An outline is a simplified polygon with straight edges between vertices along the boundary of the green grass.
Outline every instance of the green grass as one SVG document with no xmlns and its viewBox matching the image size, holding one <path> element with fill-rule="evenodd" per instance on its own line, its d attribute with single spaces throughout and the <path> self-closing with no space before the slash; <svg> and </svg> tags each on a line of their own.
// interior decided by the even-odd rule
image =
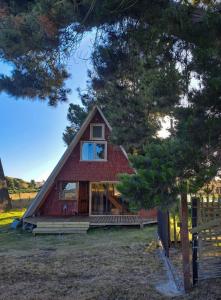
<svg viewBox="0 0 221 300">
<path fill-rule="evenodd" d="M 154 289 L 155 276 L 156 272 L 161 266 L 160 262 L 152 252 L 149 252 L 148 247 L 154 238 L 156 230 L 155 226 L 147 227 L 142 230 L 138 228 L 121 228 L 93 229 L 89 230 L 88 234 L 76 235 L 41 235 L 34 237 L 31 233 L 27 233 L 19 230 L 10 230 L 8 224 L 13 218 L 21 216 L 22 211 L 12 211 L 1 214 L 0 235 L 0 257 L 1 261 L 0 276 L 0 299 L 77 299 L 81 300 L 92 299 L 147 299 L 148 294 L 153 294 L 152 299 L 163 299 L 161 295 Z M 148 284 L 144 276 L 148 276 L 149 280 Z M 1 291 L 1 286 L 4 287 Z"/>
<path fill-rule="evenodd" d="M 24 210 L 15 210 L 9 212 L 5 212 L 0 215 L 0 259 L 1 263 L 0 272 L 0 299 L 25 300 L 43 300 L 47 299 L 82 300 L 132 300 L 137 299 L 141 300 L 148 299 L 152 300 L 171 299 L 162 295 L 156 290 L 155 286 L 167 282 L 166 272 L 157 254 L 155 240 L 156 226 L 148 226 L 143 229 L 120 227 L 93 229 L 89 230 L 88 234 L 76 235 L 40 235 L 35 237 L 30 233 L 19 230 L 12 230 L 8 227 L 13 218 L 22 216 Z M 204 299 L 211 300 L 220 299 L 220 280 L 213 280 L 208 283 L 204 282 L 190 294 L 181 297 L 178 299 Z"/>
<path fill-rule="evenodd" d="M 15 210 L 11 210 L 3 212 L 0 213 L 0 231 L 3 228 L 7 227 L 12 223 L 13 219 L 17 218 L 21 218 L 25 211 L 25 209 L 13 209 Z"/>
<path fill-rule="evenodd" d="M 103 229 L 103 228 L 90 229 L 87 235 L 66 235 L 62 236 L 52 235 L 42 235 L 35 237 L 30 233 L 25 232 L 21 230 L 14 230 L 10 229 L 10 225 L 15 218 L 21 218 L 25 211 L 25 209 L 15 209 L 17 210 L 12 210 L 1 213 L 0 218 L 0 240 L 1 246 L 0 251 L 4 251 L 8 249 L 14 249 L 19 250 L 23 248 L 25 243 L 25 247 L 29 249 L 33 249 L 37 247 L 46 247 L 55 245 L 58 247 L 66 245 L 72 246 L 76 248 L 86 247 L 89 248 L 97 247 L 97 243 L 99 239 L 101 244 L 105 244 L 111 243 L 117 246 L 117 244 L 128 244 L 128 238 L 132 238 L 136 242 L 143 242 L 153 237 L 156 230 L 155 226 L 148 227 L 143 230 L 139 230 L 135 228 L 116 227 Z"/>
<path fill-rule="evenodd" d="M 179 214 L 175 216 L 176 228 L 176 240 L 179 241 L 180 241 L 180 233 L 181 229 L 178 225 L 178 223 L 182 222 L 180 220 Z M 172 216 L 170 216 L 170 237 L 171 241 L 175 241 L 174 234 L 174 220 Z M 191 228 L 191 220 L 189 217 L 188 222 L 188 227 Z M 191 242 L 192 238 L 192 235 L 189 231 L 189 239 Z"/>
</svg>

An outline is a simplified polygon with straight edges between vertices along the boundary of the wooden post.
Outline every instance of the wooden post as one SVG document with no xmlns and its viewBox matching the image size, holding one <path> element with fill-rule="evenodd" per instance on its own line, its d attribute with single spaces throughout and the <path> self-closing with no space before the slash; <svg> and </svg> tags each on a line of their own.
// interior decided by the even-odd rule
<svg viewBox="0 0 221 300">
<path fill-rule="evenodd" d="M 176 248 L 177 246 L 177 235 L 176 220 L 176 216 L 174 212 L 173 219 L 173 223 L 174 229 L 173 227 L 174 231 L 173 229 L 174 239 L 174 244 Z"/>
<path fill-rule="evenodd" d="M 197 284 L 198 282 L 198 261 L 197 263 L 198 256 L 197 252 L 198 248 L 198 235 L 197 233 L 193 233 L 192 236 L 192 269 L 193 285 Z M 198 203 L 197 198 L 192 198 L 192 228 L 196 227 L 197 225 L 197 205 Z"/>
<path fill-rule="evenodd" d="M 171 244 L 171 240 L 170 227 L 170 214 L 168 209 L 167 214 L 168 226 L 167 224 L 168 228 L 167 226 L 168 235 L 168 246 L 170 249 Z M 168 258 L 169 256 L 169 250 L 168 251 Z"/>
<path fill-rule="evenodd" d="M 170 238 L 169 231 L 169 215 L 168 211 L 166 211 L 158 210 L 157 218 L 158 224 L 158 234 L 162 243 L 164 250 L 166 258 L 167 257 L 169 257 Z"/>
<path fill-rule="evenodd" d="M 187 197 L 187 193 L 182 193 L 181 196 L 181 245 L 182 249 L 183 269 L 183 279 L 185 292 L 189 291 L 191 287 L 190 270 L 190 258 L 189 241 L 188 222 L 188 212 Z"/>
</svg>

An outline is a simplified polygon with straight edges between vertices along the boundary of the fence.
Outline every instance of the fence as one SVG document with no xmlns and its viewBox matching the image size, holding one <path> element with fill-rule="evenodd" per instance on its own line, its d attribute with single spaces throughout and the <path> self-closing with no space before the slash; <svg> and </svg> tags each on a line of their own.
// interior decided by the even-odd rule
<svg viewBox="0 0 221 300">
<path fill-rule="evenodd" d="M 170 240 L 170 236 L 169 219 L 169 212 L 167 211 L 158 210 L 157 218 L 158 224 L 158 235 L 162 243 L 164 251 L 166 256 L 169 257 Z"/>
<path fill-rule="evenodd" d="M 31 203 L 33 199 L 20 199 L 18 200 L 13 200 L 11 201 L 12 205 L 12 209 L 14 209 L 27 208 Z"/>
<path fill-rule="evenodd" d="M 216 195 L 210 194 L 207 198 L 204 194 L 192 199 L 189 205 L 191 209 L 191 219 L 188 220 L 189 236 L 190 244 L 190 251 L 192 249 L 192 253 L 189 254 L 192 262 L 192 281 L 194 285 L 199 281 L 208 279 L 221 277 L 221 195 Z M 171 214 L 171 218 L 169 218 L 169 212 L 158 211 L 158 234 L 160 239 L 166 256 L 170 258 L 170 262 L 176 264 L 176 271 L 180 272 L 180 271 L 184 272 L 180 266 L 182 263 L 182 257 L 180 241 L 180 226 L 182 226 L 179 220 L 179 215 L 176 219 L 175 214 Z M 178 262 L 180 256 L 180 261 Z"/>
<path fill-rule="evenodd" d="M 192 254 L 193 258 L 192 262 L 193 268 L 193 282 L 194 284 L 201 280 L 213 278 L 221 277 L 221 199 L 218 195 L 217 197 L 213 196 L 209 198 L 202 197 L 197 199 L 192 199 L 192 231 L 193 235 L 192 240 Z"/>
</svg>

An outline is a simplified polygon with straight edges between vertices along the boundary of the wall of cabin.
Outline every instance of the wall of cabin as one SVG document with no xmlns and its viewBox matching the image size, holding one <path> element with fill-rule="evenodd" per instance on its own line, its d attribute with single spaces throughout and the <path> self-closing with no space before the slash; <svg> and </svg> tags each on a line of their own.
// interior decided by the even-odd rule
<svg viewBox="0 0 221 300">
<path fill-rule="evenodd" d="M 130 167 L 127 159 L 123 153 L 120 147 L 108 143 L 107 150 L 107 162 L 96 162 L 80 161 L 80 145 L 81 141 L 90 141 L 90 125 L 89 125 L 82 136 L 79 142 L 66 162 L 61 171 L 55 180 L 55 182 L 45 199 L 45 200 L 37 212 L 37 215 L 54 216 L 72 216 L 78 213 L 78 209 L 85 213 L 85 205 L 79 205 L 78 201 L 66 200 L 59 200 L 59 182 L 62 181 L 90 182 L 111 181 L 118 181 L 118 173 L 126 173 L 131 174 L 135 171 Z M 156 218 L 156 209 L 151 210 L 140 210 L 139 215 L 145 218 Z M 105 123 L 98 112 L 92 120 L 91 123 Z M 105 140 L 109 141 L 110 132 L 107 126 L 105 124 Z M 83 198 L 85 198 L 84 193 L 79 191 Z M 89 202 L 89 195 L 88 200 Z"/>
<path fill-rule="evenodd" d="M 73 215 L 78 212 L 77 202 L 69 200 L 65 201 L 63 200 L 59 200 L 59 181 L 86 181 L 90 182 L 109 181 L 118 181 L 118 173 L 126 173 L 131 174 L 135 171 L 130 167 L 127 159 L 123 153 L 120 147 L 108 143 L 107 150 L 107 161 L 103 162 L 103 161 L 94 162 L 88 161 L 80 161 L 80 149 L 81 141 L 90 141 L 90 123 L 82 136 L 80 140 L 64 165 L 61 171 L 57 177 L 54 184 L 46 198 L 43 204 L 39 209 L 38 213 L 42 215 L 52 216 L 56 216 Z M 97 112 L 94 117 L 91 121 L 91 123 L 104 123 L 104 122 L 100 114 Z M 109 137 L 110 133 L 109 128 L 105 125 L 105 140 L 109 141 Z"/>
</svg>

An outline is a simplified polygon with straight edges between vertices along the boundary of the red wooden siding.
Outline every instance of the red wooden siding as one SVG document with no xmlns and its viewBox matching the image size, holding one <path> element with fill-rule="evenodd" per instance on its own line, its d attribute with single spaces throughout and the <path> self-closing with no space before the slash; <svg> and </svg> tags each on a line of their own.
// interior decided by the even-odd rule
<svg viewBox="0 0 221 300">
<path fill-rule="evenodd" d="M 157 209 L 153 208 L 155 209 L 146 210 L 142 209 L 139 211 L 139 215 L 144 218 L 152 219 L 156 219 L 157 217 Z"/>
<path fill-rule="evenodd" d="M 118 173 L 126 173 L 131 174 L 135 171 L 130 167 L 127 159 L 119 146 L 114 146 L 108 142 L 107 149 L 107 161 L 103 162 L 102 161 L 98 162 L 95 161 L 91 162 L 84 161 L 80 161 L 80 147 L 81 141 L 86 141 L 90 140 L 90 123 L 89 125 L 82 136 L 79 142 L 69 157 L 55 181 L 55 183 L 50 192 L 46 198 L 39 211 L 40 215 L 49 215 L 53 216 L 68 215 L 74 215 L 77 211 L 77 205 L 76 201 L 67 201 L 59 200 L 58 182 L 62 180 L 63 181 L 86 181 L 90 182 L 109 181 L 118 181 Z M 104 123 L 104 121 L 98 111 L 91 121 L 91 123 Z M 105 124 L 105 140 L 109 141 L 110 130 Z M 68 209 L 64 209 L 65 206 Z"/>
<path fill-rule="evenodd" d="M 83 181 L 79 182 L 79 194 L 78 209 L 78 213 L 82 215 L 88 215 L 89 213 L 89 182 L 86 182 Z"/>
<path fill-rule="evenodd" d="M 77 203 L 78 205 L 77 201 L 65 200 L 59 200 L 59 186 L 58 184 L 54 184 L 46 199 L 41 207 L 40 206 L 39 213 L 40 215 L 53 216 L 69 216 L 77 214 L 78 210 Z"/>
<path fill-rule="evenodd" d="M 117 181 L 118 179 L 117 175 L 120 173 L 127 173 L 131 174 L 135 171 L 129 166 L 127 159 L 119 146 L 115 146 L 109 143 L 108 142 L 107 149 L 107 162 L 85 161 L 80 161 L 80 147 L 81 141 L 86 141 L 90 140 L 90 126 L 88 126 L 80 141 L 77 145 L 64 166 L 61 171 L 57 179 L 60 180 L 68 180 L 70 179 L 78 181 Z M 90 123 L 100 123 L 104 122 L 99 113 L 97 113 Z M 108 140 L 109 138 L 110 132 L 107 126 L 105 126 L 105 139 Z"/>
</svg>

